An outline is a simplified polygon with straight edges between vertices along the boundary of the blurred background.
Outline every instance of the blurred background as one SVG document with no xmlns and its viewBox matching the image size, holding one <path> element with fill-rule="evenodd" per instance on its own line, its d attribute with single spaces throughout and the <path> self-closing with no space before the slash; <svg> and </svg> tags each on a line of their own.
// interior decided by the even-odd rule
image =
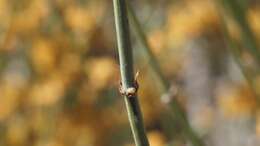
<svg viewBox="0 0 260 146">
<path fill-rule="evenodd" d="M 134 146 L 132 137 L 123 99 L 118 92 L 118 85 L 120 80 L 115 31 L 112 0 L 0 0 L 0 142 L 0 146 Z M 260 92 L 260 70 L 256 53 L 252 53 L 252 38 L 257 46 L 260 39 L 260 2 L 256 0 L 232 0 L 237 2 L 236 7 L 218 3 L 217 0 L 132 0 L 131 4 L 145 32 L 152 51 L 160 65 L 163 75 L 169 82 L 178 88 L 178 100 L 187 115 L 189 121 L 193 128 L 199 136 L 208 146 L 255 146 L 260 145 L 260 117 L 258 99 Z M 135 69 L 141 73 L 138 79 L 140 85 L 139 98 L 144 118 L 145 125 L 151 146 L 182 146 L 191 145 L 187 139 L 177 119 L 165 103 L 161 101 L 161 97 L 164 93 L 160 90 L 160 83 L 151 68 L 149 60 L 144 53 L 142 45 L 130 26 L 135 60 Z M 234 55 L 231 42 L 235 42 L 235 47 L 240 48 L 239 56 Z"/>
</svg>

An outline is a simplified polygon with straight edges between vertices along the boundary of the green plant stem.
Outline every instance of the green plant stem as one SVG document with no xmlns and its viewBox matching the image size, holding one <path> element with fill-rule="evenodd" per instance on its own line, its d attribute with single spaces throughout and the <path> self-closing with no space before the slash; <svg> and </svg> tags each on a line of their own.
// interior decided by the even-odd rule
<svg viewBox="0 0 260 146">
<path fill-rule="evenodd" d="M 162 86 L 162 91 L 165 93 L 169 92 L 170 84 L 166 78 L 164 78 L 163 74 L 157 60 L 152 52 L 148 42 L 145 34 L 143 31 L 142 27 L 137 18 L 132 8 L 129 3 L 127 3 L 129 14 L 130 21 L 132 24 L 133 28 L 137 35 L 138 39 L 142 45 L 143 46 L 142 48 L 145 54 L 145 55 L 148 59 L 150 64 L 153 71 L 156 75 Z M 183 128 L 185 134 L 194 146 L 202 146 L 204 145 L 202 140 L 196 134 L 191 127 L 186 117 L 185 113 L 176 99 L 176 97 L 173 97 L 171 101 L 168 103 L 175 116 L 176 116 Z M 173 95 L 176 96 L 178 95 Z"/>
<path fill-rule="evenodd" d="M 245 48 L 249 50 L 252 56 L 254 56 L 254 58 L 257 63 L 258 67 L 260 67 L 260 51 L 258 48 L 257 42 L 253 33 L 250 27 L 247 19 L 246 16 L 245 8 L 242 7 L 237 0 L 222 0 L 224 5 L 226 5 L 229 10 L 231 11 L 232 15 L 237 22 L 241 30 L 243 43 L 245 46 Z"/>
<path fill-rule="evenodd" d="M 122 86 L 123 89 L 127 89 L 134 86 L 135 83 L 134 74 L 132 51 L 130 39 L 130 34 L 128 20 L 126 2 L 126 0 L 113 0 L 116 29 L 117 35 L 117 40 L 119 56 L 120 67 Z M 131 128 L 132 132 L 135 142 L 136 146 L 149 146 L 149 143 L 146 136 L 144 127 L 143 122 L 142 114 L 139 106 L 138 97 L 136 96 L 130 97 L 126 96 L 124 97 Z"/>
<path fill-rule="evenodd" d="M 224 15 L 221 13 L 219 3 L 216 3 L 217 8 L 218 10 L 220 22 L 221 27 L 223 31 L 223 35 L 227 44 L 229 49 L 230 49 L 231 53 L 232 54 L 235 61 L 239 67 L 244 77 L 248 83 L 254 94 L 256 98 L 257 96 L 258 105 L 260 102 L 260 97 L 257 93 L 257 89 L 255 85 L 254 84 L 253 78 L 251 77 L 250 73 L 247 69 L 243 64 L 243 61 L 241 59 L 241 50 L 242 50 L 237 44 L 231 37 L 228 31 L 227 25 L 224 19 Z"/>
<path fill-rule="evenodd" d="M 140 41 L 143 46 L 142 48 L 146 57 L 148 60 L 154 73 L 156 74 L 156 76 L 160 82 L 162 86 L 162 89 L 164 93 L 167 92 L 170 87 L 170 85 L 166 79 L 164 77 L 160 67 L 157 61 L 155 56 L 154 55 L 151 50 L 151 48 L 147 40 L 145 33 L 144 33 L 140 24 L 132 8 L 128 2 L 127 4 L 129 13 L 129 17 L 130 21 L 131 22 L 135 32 L 136 32 L 138 40 Z"/>
<path fill-rule="evenodd" d="M 203 141 L 200 138 L 195 132 L 190 125 L 185 113 L 181 108 L 180 105 L 179 105 L 177 100 L 172 100 L 167 104 L 171 105 L 168 107 L 171 108 L 173 112 L 172 111 L 172 116 L 176 118 L 177 120 L 178 118 L 178 120 L 181 125 L 183 129 L 183 131 L 185 135 L 186 136 L 187 136 L 190 141 L 191 142 L 193 146 L 203 146 L 205 145 Z"/>
</svg>

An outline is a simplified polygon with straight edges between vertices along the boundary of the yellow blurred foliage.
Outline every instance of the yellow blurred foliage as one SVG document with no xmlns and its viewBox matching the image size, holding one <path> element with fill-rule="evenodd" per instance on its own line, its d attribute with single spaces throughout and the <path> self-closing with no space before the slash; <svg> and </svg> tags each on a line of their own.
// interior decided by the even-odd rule
<svg viewBox="0 0 260 146">
<path fill-rule="evenodd" d="M 33 0 L 29 3 L 27 3 L 27 8 L 16 13 L 14 15 L 12 19 L 13 22 L 12 23 L 13 27 L 12 28 L 16 30 L 14 31 L 18 33 L 22 33 L 27 34 L 32 32 L 30 31 L 37 31 L 37 30 L 40 26 L 42 21 L 49 15 L 49 9 L 48 4 L 46 0 Z M 26 20 L 26 24 L 25 22 Z"/>
<path fill-rule="evenodd" d="M 166 145 L 166 141 L 164 136 L 158 131 L 153 131 L 149 132 L 147 136 L 148 136 L 148 139 L 150 143 L 150 146 L 164 146 Z"/>
<path fill-rule="evenodd" d="M 10 145 L 23 145 L 28 139 L 29 130 L 28 123 L 27 124 L 25 120 L 21 119 L 21 117 L 18 117 L 18 118 L 13 120 L 9 125 L 7 132 L 7 139 Z"/>
<path fill-rule="evenodd" d="M 82 65 L 80 57 L 75 53 L 76 54 L 70 53 L 66 54 L 64 54 L 61 60 L 60 67 L 60 69 L 63 75 L 66 76 L 70 77 L 74 77 L 78 75 L 82 69 L 81 70 Z"/>
<path fill-rule="evenodd" d="M 259 8 L 255 8 L 253 9 L 249 9 L 248 16 L 247 15 L 248 19 L 248 20 L 250 24 L 250 25 L 252 28 L 252 29 L 256 36 L 259 41 L 260 37 L 260 19 L 259 21 L 260 16 L 260 12 Z"/>
<path fill-rule="evenodd" d="M 54 69 L 55 67 L 57 56 L 57 50 L 54 46 L 54 45 L 51 41 L 47 40 L 39 39 L 40 40 L 36 40 L 34 44 L 30 51 L 31 55 L 29 56 L 32 57 L 32 62 L 36 71 L 40 73 L 47 73 Z"/>
<path fill-rule="evenodd" d="M 93 58 L 95 59 L 88 60 L 85 64 L 85 71 L 88 76 L 89 80 L 89 83 L 93 89 L 97 89 L 98 90 L 103 88 L 114 82 L 118 77 L 118 71 L 120 71 L 116 68 L 119 67 L 112 58 Z"/>
<path fill-rule="evenodd" d="M 4 120 L 11 116 L 15 111 L 19 103 L 17 102 L 19 99 L 19 89 L 14 88 L 14 87 L 7 84 L 0 84 L 0 91 L 1 95 L 0 102 L 0 121 Z"/>
<path fill-rule="evenodd" d="M 260 95 L 260 74 L 259 77 L 258 75 L 254 81 L 254 85 L 256 86 L 256 88 L 257 95 Z"/>
<path fill-rule="evenodd" d="M 32 105 L 41 106 L 53 105 L 54 104 L 58 102 L 60 98 L 64 95 L 65 89 L 65 79 L 59 76 L 54 76 L 49 79 L 36 83 L 32 86 L 32 88 L 30 92 L 30 100 L 29 100 Z"/>
<path fill-rule="evenodd" d="M 211 31 L 217 28 L 218 22 L 218 16 L 214 3 L 210 0 L 195 0 L 191 1 L 187 1 L 183 6 L 179 7 L 173 6 L 170 10 L 167 21 L 168 20 L 166 28 L 167 32 L 167 38 L 168 38 L 167 42 L 172 43 L 178 43 L 177 46 L 183 43 L 187 39 L 196 37 L 208 31 Z"/>
<path fill-rule="evenodd" d="M 256 108 L 256 99 L 249 88 L 245 86 L 240 86 L 240 87 L 229 89 L 229 93 L 224 93 L 226 94 L 222 97 L 219 97 L 218 104 L 226 117 L 231 118 L 237 118 L 243 116 L 250 115 L 254 113 Z"/>
<path fill-rule="evenodd" d="M 153 49 L 153 53 L 156 54 L 157 54 L 164 49 L 165 49 L 166 45 L 165 47 L 166 43 L 165 45 L 165 35 L 163 31 L 159 30 L 155 30 L 151 32 L 150 32 L 148 36 L 148 42 L 152 49 Z"/>
<path fill-rule="evenodd" d="M 88 9 L 87 9 L 76 7 L 72 5 L 67 8 L 65 12 L 65 19 L 67 23 L 71 28 L 73 30 L 77 32 L 89 32 L 93 27 L 95 23 L 95 21 L 93 17 L 89 14 Z"/>
</svg>

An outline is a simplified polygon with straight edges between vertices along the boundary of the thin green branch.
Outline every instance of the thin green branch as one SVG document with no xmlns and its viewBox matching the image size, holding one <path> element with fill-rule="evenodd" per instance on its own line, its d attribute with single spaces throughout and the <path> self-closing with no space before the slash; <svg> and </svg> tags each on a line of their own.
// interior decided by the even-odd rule
<svg viewBox="0 0 260 146">
<path fill-rule="evenodd" d="M 252 56 L 254 56 L 254 58 L 257 63 L 258 67 L 260 67 L 260 50 L 258 49 L 258 45 L 254 35 L 249 25 L 246 14 L 246 9 L 236 0 L 222 0 L 223 4 L 230 10 L 233 17 L 237 22 L 241 30 L 242 37 L 243 43 L 246 49 L 248 49 Z"/>
<path fill-rule="evenodd" d="M 243 62 L 241 58 L 241 54 L 242 48 L 240 48 L 237 44 L 231 37 L 228 31 L 227 25 L 225 20 L 224 19 L 224 13 L 223 15 L 220 9 L 222 8 L 219 5 L 219 3 L 216 3 L 216 6 L 219 14 L 220 24 L 223 31 L 223 35 L 225 40 L 227 44 L 229 49 L 230 49 L 231 53 L 232 54 L 235 61 L 239 67 L 244 77 L 247 81 L 254 94 L 257 98 L 258 102 L 256 103 L 260 103 L 260 97 L 257 93 L 257 89 L 255 85 L 254 84 L 254 80 L 247 68 L 243 63 Z"/>
<path fill-rule="evenodd" d="M 160 82 L 161 83 L 163 92 L 168 92 L 169 87 L 170 89 L 170 85 L 168 82 L 164 77 L 160 67 L 157 61 L 155 56 L 154 55 L 151 50 L 151 48 L 147 40 L 145 33 L 144 33 L 142 28 L 132 8 L 128 2 L 127 4 L 129 13 L 129 17 L 130 21 L 131 22 L 134 29 L 137 35 L 137 37 L 140 42 L 143 46 L 142 48 L 146 57 L 148 60 L 151 66 L 151 67 L 156 75 L 156 76 Z"/>
<path fill-rule="evenodd" d="M 162 91 L 165 93 L 169 92 L 170 86 L 170 84 L 166 78 L 164 78 L 163 74 L 156 58 L 152 52 L 151 51 L 151 47 L 150 47 L 145 34 L 140 23 L 139 22 L 133 10 L 133 9 L 129 3 L 127 3 L 129 14 L 130 21 L 132 24 L 133 28 L 137 35 L 138 40 L 139 40 L 143 47 L 142 48 L 145 54 L 145 55 L 148 59 L 150 64 L 153 71 L 156 75 L 162 86 Z M 180 125 L 181 123 L 185 134 L 194 146 L 202 146 L 204 145 L 202 140 L 196 134 L 191 127 L 186 117 L 186 115 L 179 103 L 176 99 L 176 97 L 172 97 L 169 103 L 168 104 L 172 111 L 179 121 Z M 172 96 L 176 96 L 178 95 L 174 95 Z"/>
<path fill-rule="evenodd" d="M 122 83 L 122 90 L 126 90 L 130 88 L 135 87 L 135 81 L 133 71 L 134 73 L 132 51 L 130 37 L 129 27 L 127 13 L 126 0 L 113 0 L 114 8 L 115 22 L 116 26 L 117 38 L 118 50 L 119 54 L 120 68 Z M 149 146 L 149 143 L 146 136 L 144 127 L 143 122 L 142 114 L 140 109 L 137 95 L 135 95 L 130 97 L 128 96 L 124 96 L 125 101 L 129 120 L 130 122 L 131 129 L 133 134 L 136 146 Z"/>
</svg>

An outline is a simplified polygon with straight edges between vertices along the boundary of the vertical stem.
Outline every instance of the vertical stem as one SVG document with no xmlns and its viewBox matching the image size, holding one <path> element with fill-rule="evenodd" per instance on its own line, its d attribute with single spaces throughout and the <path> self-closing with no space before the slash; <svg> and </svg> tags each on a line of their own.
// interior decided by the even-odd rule
<svg viewBox="0 0 260 146">
<path fill-rule="evenodd" d="M 246 17 L 246 13 L 244 7 L 243 9 L 240 3 L 236 0 L 222 0 L 223 2 L 227 7 L 231 11 L 232 15 L 237 22 L 241 30 L 242 34 L 242 39 L 245 46 L 250 52 L 253 57 L 254 55 L 254 58 L 257 63 L 258 67 L 260 66 L 260 52 L 258 48 L 257 42 L 253 33 L 249 25 L 248 21 Z"/>
<path fill-rule="evenodd" d="M 126 0 L 113 0 L 114 6 L 114 11 L 116 28 L 117 36 L 117 40 L 119 56 L 120 68 L 122 83 L 122 89 L 124 90 L 134 86 L 134 83 L 135 85 L 133 70 L 134 72 L 133 65 L 133 58 L 130 37 L 129 27 L 127 13 Z M 129 97 L 126 96 L 124 97 L 131 128 L 132 132 L 135 142 L 136 146 L 149 146 L 149 145 L 145 132 L 142 115 L 139 105 L 138 98 L 137 96 Z"/>
<path fill-rule="evenodd" d="M 229 49 L 230 49 L 231 53 L 232 54 L 235 61 L 239 67 L 243 75 L 247 81 L 249 85 L 249 86 L 252 90 L 257 100 L 257 104 L 259 104 L 260 102 L 260 95 L 258 95 L 257 90 L 257 89 L 254 84 L 254 80 L 250 73 L 247 69 L 243 64 L 243 61 L 241 59 L 241 50 L 242 50 L 231 37 L 228 31 L 227 25 L 224 19 L 224 14 L 222 14 L 220 5 L 216 0 L 216 6 L 219 14 L 220 24 L 223 31 L 223 33 L 222 31 L 225 40 L 227 44 Z"/>
<path fill-rule="evenodd" d="M 145 34 L 143 31 L 142 27 L 137 18 L 132 8 L 128 2 L 127 4 L 129 12 L 130 20 L 133 25 L 132 25 L 137 35 L 138 39 L 143 46 L 142 49 L 144 50 L 145 54 L 149 61 L 152 69 L 158 78 L 159 82 L 161 83 L 163 92 L 165 93 L 169 92 L 170 84 L 166 78 L 163 75 L 161 71 L 161 69 L 156 58 L 152 52 L 148 42 Z M 185 134 L 194 146 L 204 146 L 204 144 L 202 140 L 199 137 L 193 130 L 190 125 L 186 117 L 186 115 L 184 111 L 182 109 L 179 103 L 174 96 L 171 101 L 168 103 L 170 108 L 172 110 L 182 126 L 183 130 Z"/>
<path fill-rule="evenodd" d="M 134 12 L 132 7 L 131 7 L 129 3 L 127 3 L 129 14 L 130 22 L 134 25 L 132 25 L 137 35 L 138 40 L 140 41 L 143 47 L 142 48 L 150 64 L 153 71 L 156 75 L 160 83 L 161 83 L 163 92 L 168 92 L 169 87 L 170 89 L 170 84 L 164 77 L 159 64 L 158 63 L 154 54 L 152 53 L 151 48 L 147 40 L 145 33 L 144 33 L 140 23 L 139 22 Z"/>
</svg>

